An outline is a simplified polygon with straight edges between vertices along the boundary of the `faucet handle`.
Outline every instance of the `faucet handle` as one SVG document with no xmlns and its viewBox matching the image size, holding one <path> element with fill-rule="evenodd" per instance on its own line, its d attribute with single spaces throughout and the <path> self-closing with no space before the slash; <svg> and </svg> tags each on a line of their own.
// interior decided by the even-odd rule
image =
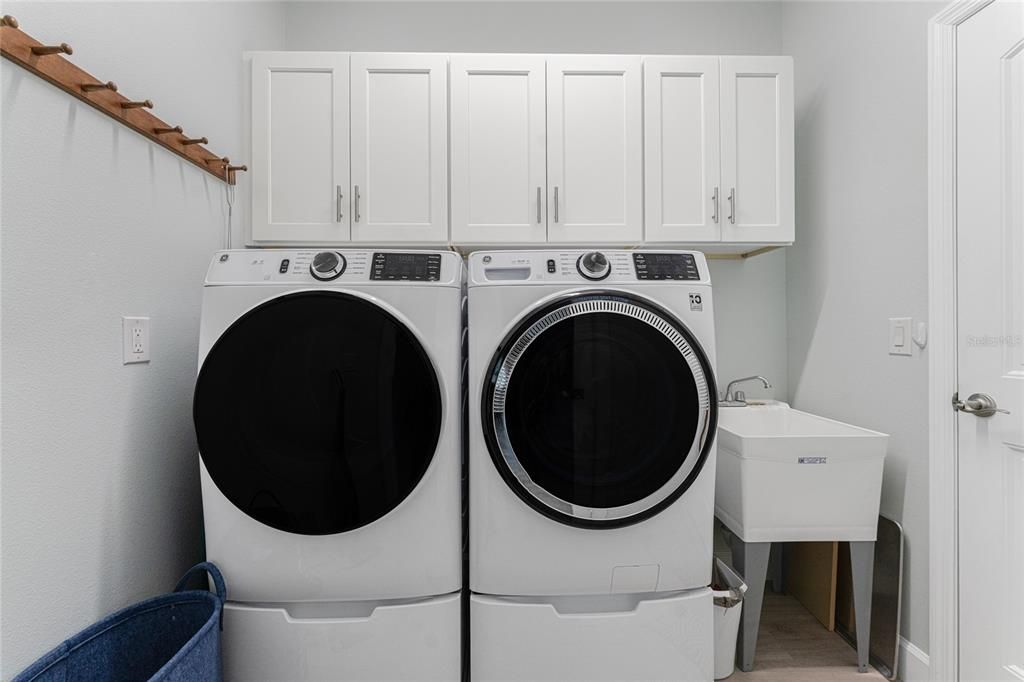
<svg viewBox="0 0 1024 682">
<path fill-rule="evenodd" d="M 739 402 L 746 402 L 745 392 L 741 390 L 737 390 L 733 397 L 734 401 Z"/>
</svg>

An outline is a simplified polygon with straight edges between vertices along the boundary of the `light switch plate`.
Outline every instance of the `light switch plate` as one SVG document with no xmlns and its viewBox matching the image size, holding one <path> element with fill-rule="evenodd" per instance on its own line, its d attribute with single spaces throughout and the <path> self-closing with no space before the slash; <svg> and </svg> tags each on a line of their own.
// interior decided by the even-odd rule
<svg viewBox="0 0 1024 682">
<path fill-rule="evenodd" d="M 889 355 L 911 356 L 913 352 L 912 329 L 912 318 L 907 317 L 903 318 L 889 318 Z"/>
</svg>

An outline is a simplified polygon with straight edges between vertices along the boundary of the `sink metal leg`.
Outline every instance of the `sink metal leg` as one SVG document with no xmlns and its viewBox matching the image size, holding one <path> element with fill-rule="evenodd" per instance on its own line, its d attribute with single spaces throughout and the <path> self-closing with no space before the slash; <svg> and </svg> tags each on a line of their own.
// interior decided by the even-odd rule
<svg viewBox="0 0 1024 682">
<path fill-rule="evenodd" d="M 742 671 L 747 672 L 752 670 L 757 639 L 771 547 L 772 543 L 768 542 L 754 543 L 746 543 L 734 536 L 732 546 L 734 567 L 742 576 L 748 587 L 744 597 L 741 625 L 738 638 L 738 665 Z"/>
<path fill-rule="evenodd" d="M 875 542 L 854 542 L 850 541 L 851 568 L 855 614 L 858 664 L 859 672 L 868 672 L 870 642 L 871 606 L 873 583 Z"/>
<path fill-rule="evenodd" d="M 785 543 L 780 542 L 772 544 L 769 561 L 769 568 L 771 588 L 774 593 L 781 594 L 783 591 L 783 570 L 784 560 L 783 556 Z"/>
</svg>

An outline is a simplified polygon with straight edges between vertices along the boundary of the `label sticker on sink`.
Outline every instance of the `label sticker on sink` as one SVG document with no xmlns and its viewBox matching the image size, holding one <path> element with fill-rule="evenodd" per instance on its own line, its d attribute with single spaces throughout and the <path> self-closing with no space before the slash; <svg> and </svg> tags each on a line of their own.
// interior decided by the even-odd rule
<svg viewBox="0 0 1024 682">
<path fill-rule="evenodd" d="M 810 456 L 808 457 L 798 457 L 798 464 L 827 464 L 827 457 L 821 456 Z"/>
</svg>

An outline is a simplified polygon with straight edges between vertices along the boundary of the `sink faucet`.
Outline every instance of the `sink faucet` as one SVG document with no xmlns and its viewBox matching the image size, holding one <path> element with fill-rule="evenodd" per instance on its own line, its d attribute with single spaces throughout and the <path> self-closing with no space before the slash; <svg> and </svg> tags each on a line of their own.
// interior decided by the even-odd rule
<svg viewBox="0 0 1024 682">
<path fill-rule="evenodd" d="M 741 406 L 746 404 L 745 396 L 742 391 L 733 392 L 733 387 L 738 384 L 750 381 L 760 381 L 766 390 L 772 387 L 771 383 L 764 377 L 759 375 L 752 376 L 736 379 L 728 383 L 726 388 L 725 395 L 720 405 L 729 406 Z"/>
</svg>

